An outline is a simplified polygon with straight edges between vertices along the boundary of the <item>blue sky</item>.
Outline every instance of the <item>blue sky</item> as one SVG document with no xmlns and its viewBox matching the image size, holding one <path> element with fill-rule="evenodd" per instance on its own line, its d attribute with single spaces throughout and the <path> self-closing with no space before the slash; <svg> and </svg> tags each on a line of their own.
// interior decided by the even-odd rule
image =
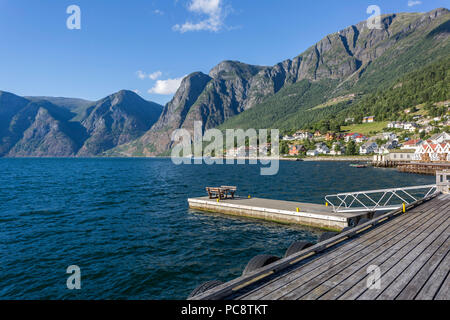
<svg viewBox="0 0 450 320">
<path fill-rule="evenodd" d="M 450 0 L 341 0 L 320 0 L 314 1 L 290 0 L 110 0 L 0 0 L 0 89 L 22 95 L 41 95 L 75 97 L 96 100 L 122 89 L 136 90 L 143 98 L 163 104 L 170 100 L 182 77 L 194 71 L 207 72 L 222 60 L 237 60 L 251 64 L 271 65 L 296 56 L 328 34 L 369 18 L 366 10 L 369 5 L 379 5 L 382 13 L 405 12 L 424 12 L 439 7 L 449 7 Z M 81 30 L 69 30 L 65 23 L 70 15 L 65 12 L 69 5 L 78 5 L 81 10 Z"/>
</svg>

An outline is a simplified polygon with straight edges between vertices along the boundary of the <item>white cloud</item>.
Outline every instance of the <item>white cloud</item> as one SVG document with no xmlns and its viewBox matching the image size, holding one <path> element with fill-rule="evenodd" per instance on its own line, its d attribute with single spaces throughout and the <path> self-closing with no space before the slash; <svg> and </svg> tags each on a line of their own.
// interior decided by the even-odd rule
<svg viewBox="0 0 450 320">
<path fill-rule="evenodd" d="M 162 76 L 162 72 L 161 71 L 157 71 L 155 72 L 150 74 L 149 77 L 150 79 L 155 80 Z"/>
<path fill-rule="evenodd" d="M 152 80 L 155 80 L 162 76 L 162 72 L 161 71 L 157 71 L 150 74 L 148 74 L 145 72 L 140 70 L 136 72 L 137 77 L 142 80 L 149 78 Z"/>
<path fill-rule="evenodd" d="M 164 15 L 164 11 L 157 9 L 153 11 L 154 14 L 159 15 Z"/>
<path fill-rule="evenodd" d="M 223 0 L 191 0 L 188 6 L 188 11 L 195 13 L 199 15 L 204 16 L 204 19 L 200 21 L 195 23 L 188 21 L 181 25 L 177 24 L 173 26 L 173 30 L 182 33 L 193 31 L 206 31 L 217 32 L 221 30 L 224 26 L 224 21 L 227 15 L 226 11 L 223 6 Z"/>
<path fill-rule="evenodd" d="M 417 0 L 409 0 L 408 2 L 408 6 L 411 7 L 422 4 L 422 2 Z"/>
<path fill-rule="evenodd" d="M 180 86 L 182 81 L 185 76 L 182 77 L 173 79 L 162 80 L 158 80 L 153 88 L 149 89 L 148 92 L 152 94 L 168 95 L 173 94 L 177 91 Z"/>
<path fill-rule="evenodd" d="M 147 76 L 148 75 L 144 72 L 140 70 L 136 72 L 136 74 L 138 77 L 138 78 L 142 80 L 146 78 Z"/>
<path fill-rule="evenodd" d="M 138 94 L 141 92 L 137 89 L 131 91 L 135 92 L 134 93 Z"/>
</svg>

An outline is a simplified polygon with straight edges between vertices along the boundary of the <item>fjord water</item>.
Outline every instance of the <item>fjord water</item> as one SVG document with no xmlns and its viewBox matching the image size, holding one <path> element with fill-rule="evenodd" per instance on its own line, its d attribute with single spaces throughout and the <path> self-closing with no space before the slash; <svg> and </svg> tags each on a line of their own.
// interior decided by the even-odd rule
<svg viewBox="0 0 450 320">
<path fill-rule="evenodd" d="M 237 185 L 240 195 L 320 203 L 328 193 L 434 183 L 434 177 L 400 173 L 394 170 L 373 168 L 361 169 L 349 167 L 349 162 L 280 162 L 280 172 L 274 176 L 260 176 L 260 167 L 255 165 L 175 165 L 168 159 L 0 159 L 0 299 L 185 299 L 192 289 L 204 281 L 215 279 L 226 281 L 239 276 L 246 264 L 255 254 L 268 253 L 281 256 L 292 241 L 303 239 L 315 241 L 322 231 L 311 228 L 285 225 L 193 211 L 188 209 L 186 198 L 205 195 L 204 186 Z M 78 265 L 81 269 L 81 290 L 68 290 L 66 268 L 71 265 Z"/>
</svg>

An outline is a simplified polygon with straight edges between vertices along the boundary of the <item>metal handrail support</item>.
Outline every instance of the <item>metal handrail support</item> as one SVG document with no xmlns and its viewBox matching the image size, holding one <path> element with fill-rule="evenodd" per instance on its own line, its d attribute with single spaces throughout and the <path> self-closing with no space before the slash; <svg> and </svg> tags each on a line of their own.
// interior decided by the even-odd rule
<svg viewBox="0 0 450 320">
<path fill-rule="evenodd" d="M 437 192 L 437 187 L 434 185 L 428 185 L 405 187 L 385 189 L 372 190 L 341 193 L 325 196 L 326 203 L 332 206 L 334 212 L 368 212 L 390 210 L 402 207 L 403 204 L 407 205 L 418 200 L 416 197 L 411 194 L 411 190 L 427 190 L 422 197 L 421 195 L 419 198 L 427 198 L 428 196 Z M 370 201 L 374 205 L 366 204 L 361 201 L 361 197 L 364 197 Z M 403 203 L 397 204 L 389 204 L 394 199 L 399 200 Z M 376 194 L 382 194 L 380 198 L 374 196 Z M 383 202 L 386 197 L 388 199 L 383 203 Z M 359 206 L 354 206 L 354 204 L 359 204 Z"/>
</svg>

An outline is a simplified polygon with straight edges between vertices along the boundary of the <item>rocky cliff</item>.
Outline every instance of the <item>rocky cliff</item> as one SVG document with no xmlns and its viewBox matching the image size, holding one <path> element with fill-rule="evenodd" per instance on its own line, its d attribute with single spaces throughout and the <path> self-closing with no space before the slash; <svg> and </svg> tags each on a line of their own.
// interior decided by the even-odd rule
<svg viewBox="0 0 450 320">
<path fill-rule="evenodd" d="M 147 133 L 137 140 L 116 149 L 112 154 L 129 155 L 143 155 L 148 156 L 162 154 L 171 148 L 170 137 L 174 129 L 181 128 L 192 130 L 194 121 L 202 121 L 205 129 L 216 127 L 229 119 L 235 119 L 241 113 L 245 114 L 255 107 L 262 105 L 283 90 L 289 92 L 281 95 L 280 99 L 297 95 L 303 97 L 315 95 L 315 98 L 299 99 L 292 105 L 276 109 L 268 107 L 260 108 L 275 123 L 278 119 L 277 113 L 288 115 L 300 109 L 314 107 L 313 103 L 322 103 L 341 94 L 352 93 L 351 88 L 359 82 L 362 77 L 366 76 L 364 90 L 374 90 L 384 81 L 381 70 L 395 70 L 398 77 L 416 67 L 422 66 L 420 61 L 411 66 L 409 57 L 426 38 L 430 31 L 441 28 L 440 35 L 434 36 L 431 43 L 418 59 L 424 63 L 433 59 L 433 50 L 448 43 L 448 30 L 449 13 L 448 9 L 437 9 L 427 13 L 408 13 L 383 15 L 380 29 L 368 29 L 366 21 L 357 24 L 327 36 L 298 56 L 269 67 L 250 65 L 235 61 L 224 61 L 212 69 L 208 75 L 197 72 L 186 77 L 172 100 L 165 107 L 159 120 Z M 235 127 L 244 127 L 245 123 L 237 122 Z M 317 99 L 317 93 L 323 93 L 323 99 Z M 287 104 L 291 104 L 291 100 L 286 98 Z M 314 85 L 319 83 L 322 87 Z"/>
<path fill-rule="evenodd" d="M 7 92 L 0 92 L 0 156 L 15 157 L 57 157 L 90 156 L 100 155 L 102 152 L 133 140 L 141 136 L 155 123 L 161 114 L 162 106 L 155 103 L 146 101 L 131 91 L 121 91 L 96 102 L 91 102 L 77 99 L 42 97 L 33 97 L 23 98 Z"/>
</svg>

